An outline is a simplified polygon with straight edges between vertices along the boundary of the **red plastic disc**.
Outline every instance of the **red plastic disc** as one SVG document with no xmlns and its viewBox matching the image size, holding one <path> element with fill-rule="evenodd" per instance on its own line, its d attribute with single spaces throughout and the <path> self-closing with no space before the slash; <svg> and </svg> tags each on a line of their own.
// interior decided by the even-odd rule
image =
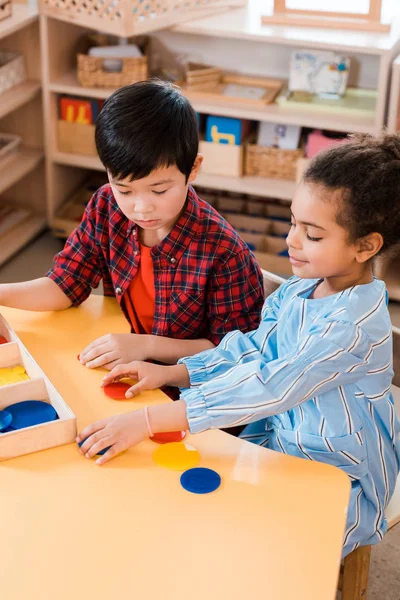
<svg viewBox="0 0 400 600">
<path fill-rule="evenodd" d="M 77 355 L 77 360 L 80 361 L 80 354 Z"/>
<path fill-rule="evenodd" d="M 127 390 L 132 386 L 128 384 L 123 382 L 115 382 L 106 385 L 103 389 L 106 395 L 111 398 L 117 400 L 122 400 L 126 399 L 125 394 Z"/>
<path fill-rule="evenodd" d="M 0 336 L 0 344 L 4 344 L 9 342 L 8 341 L 4 336 Z"/>
<path fill-rule="evenodd" d="M 184 439 L 186 435 L 186 431 L 176 431 L 174 432 L 166 432 L 156 433 L 153 437 L 149 438 L 154 442 L 160 444 L 164 444 L 174 442 L 179 442 Z"/>
</svg>

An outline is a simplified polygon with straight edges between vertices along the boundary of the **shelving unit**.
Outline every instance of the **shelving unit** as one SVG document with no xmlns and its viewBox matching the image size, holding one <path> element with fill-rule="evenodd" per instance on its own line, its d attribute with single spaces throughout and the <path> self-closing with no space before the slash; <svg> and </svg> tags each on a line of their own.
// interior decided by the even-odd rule
<svg viewBox="0 0 400 600">
<path fill-rule="evenodd" d="M 400 131 L 400 55 L 394 59 L 392 66 L 388 112 L 387 131 L 393 133 Z M 395 300 L 400 301 L 400 259 L 397 255 L 383 261 L 380 270 L 388 288 L 390 297 Z"/>
<path fill-rule="evenodd" d="M 261 121 L 290 124 L 343 132 L 378 133 L 385 124 L 387 95 L 391 64 L 400 49 L 400 22 L 394 22 L 390 33 L 377 33 L 323 30 L 276 26 L 261 26 L 260 14 L 268 12 L 268 0 L 260 6 L 258 0 L 250 0 L 247 8 L 233 9 L 226 13 L 186 22 L 171 29 L 153 33 L 151 37 L 152 50 L 162 54 L 163 48 L 169 53 L 190 56 L 201 62 L 214 65 L 227 70 L 239 70 L 243 73 L 287 79 L 289 72 L 289 58 L 293 48 L 309 48 L 339 51 L 351 57 L 350 86 L 378 90 L 375 114 L 371 115 L 316 111 L 312 109 L 290 109 L 275 104 L 254 108 L 238 103 L 233 105 L 215 101 L 198 100 L 188 91 L 188 96 L 197 112 Z M 85 88 L 78 83 L 76 72 L 76 51 L 79 40 L 91 31 L 79 24 L 41 15 L 41 41 L 44 105 L 45 114 L 49 116 L 45 123 L 48 211 L 50 224 L 58 209 L 84 181 L 90 171 L 102 171 L 103 167 L 96 156 L 60 152 L 57 143 L 57 100 L 60 94 L 102 99 L 107 98 L 113 90 L 98 88 Z M 200 173 L 196 184 L 209 188 L 289 201 L 294 193 L 296 182 L 253 177 L 232 178 Z"/>
<path fill-rule="evenodd" d="M 46 226 L 46 195 L 44 171 L 43 128 L 42 119 L 39 26 L 37 9 L 28 4 L 14 4 L 12 16 L 0 22 L 0 48 L 24 53 L 28 80 L 0 95 L 0 132 L 13 133 L 22 137 L 22 145 L 17 152 L 10 154 L 0 161 L 0 202 L 22 207 L 29 209 L 31 213 L 25 220 L 0 236 L 0 264 L 2 264 L 16 252 L 22 248 Z"/>
</svg>

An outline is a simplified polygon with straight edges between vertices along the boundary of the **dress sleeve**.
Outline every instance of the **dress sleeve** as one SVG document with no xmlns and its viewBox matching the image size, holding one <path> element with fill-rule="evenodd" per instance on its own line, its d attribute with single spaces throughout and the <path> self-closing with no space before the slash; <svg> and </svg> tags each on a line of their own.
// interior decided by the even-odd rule
<svg viewBox="0 0 400 600">
<path fill-rule="evenodd" d="M 97 287 L 102 277 L 100 267 L 99 249 L 96 243 L 96 196 L 100 192 L 96 192 L 87 205 L 81 223 L 71 234 L 67 240 L 63 250 L 55 256 L 53 267 L 46 275 L 54 281 L 69 298 L 74 306 L 80 305 L 90 294 L 92 288 Z"/>
<path fill-rule="evenodd" d="M 369 337 L 361 327 L 350 322 L 324 319 L 314 324 L 289 353 L 269 361 L 268 340 L 269 328 L 262 329 L 264 322 L 254 336 L 233 338 L 227 363 L 219 370 L 218 360 L 204 360 L 201 353 L 191 358 L 189 373 L 194 387 L 182 390 L 181 397 L 187 404 L 187 416 L 191 432 L 195 433 L 208 429 L 250 423 L 275 414 L 280 414 L 317 395 L 358 380 L 366 374 L 373 347 Z"/>
<path fill-rule="evenodd" d="M 210 350 L 206 350 L 196 355 L 180 359 L 177 363 L 184 363 L 189 372 L 190 380 L 192 386 L 200 385 L 216 374 L 220 375 L 234 365 L 250 361 L 263 356 L 265 361 L 272 360 L 277 357 L 277 339 L 276 330 L 282 292 L 284 284 L 265 300 L 262 310 L 262 321 L 258 328 L 250 332 L 246 333 L 236 330 L 229 333 L 225 336 L 218 346 Z"/>
</svg>

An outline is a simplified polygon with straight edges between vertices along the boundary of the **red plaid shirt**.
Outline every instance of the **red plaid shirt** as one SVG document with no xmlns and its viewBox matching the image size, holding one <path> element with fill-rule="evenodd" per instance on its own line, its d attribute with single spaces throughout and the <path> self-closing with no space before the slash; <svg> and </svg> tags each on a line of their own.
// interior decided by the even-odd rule
<svg viewBox="0 0 400 600">
<path fill-rule="evenodd" d="M 181 339 L 207 338 L 217 345 L 227 332 L 237 329 L 246 332 L 258 328 L 263 300 L 263 288 L 262 275 L 253 255 L 232 227 L 207 203 L 199 198 L 193 189 L 189 188 L 185 209 L 168 236 L 152 249 L 155 286 L 155 308 L 153 334 Z M 125 307 L 124 296 L 138 269 L 140 254 L 137 226 L 120 211 L 109 185 L 105 185 L 96 192 L 88 203 L 81 223 L 68 239 L 64 248 L 55 258 L 54 266 L 47 274 L 69 298 L 75 307 L 83 302 L 103 278 L 105 296 L 115 295 L 128 321 L 128 315 Z"/>
</svg>

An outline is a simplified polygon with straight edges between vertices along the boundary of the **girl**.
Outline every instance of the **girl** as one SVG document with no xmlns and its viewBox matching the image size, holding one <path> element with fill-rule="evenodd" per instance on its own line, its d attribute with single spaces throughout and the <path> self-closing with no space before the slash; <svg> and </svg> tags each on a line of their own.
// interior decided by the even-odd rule
<svg viewBox="0 0 400 600">
<path fill-rule="evenodd" d="M 384 283 L 372 277 L 373 258 L 400 242 L 400 137 L 385 134 L 382 138 L 359 137 L 319 155 L 313 160 L 296 192 L 292 205 L 292 225 L 287 241 L 294 275 L 265 301 L 260 328 L 247 334 L 236 331 L 227 334 L 217 348 L 180 360 L 176 366 L 162 366 L 140 362 L 117 366 L 104 379 L 102 386 L 126 375 L 139 380 L 126 394 L 131 397 L 143 390 L 172 385 L 181 387 L 181 400 L 109 418 L 89 426 L 78 437 L 78 443 L 88 437 L 81 450 L 89 459 L 105 447 L 112 446 L 96 463 L 102 464 L 120 452 L 146 438 L 149 433 L 188 429 L 194 434 L 208 429 L 248 424 L 241 437 L 277 451 L 334 465 L 345 471 L 351 479 L 352 488 L 343 556 L 358 546 L 379 542 L 386 530 L 385 509 L 394 490 L 400 463 L 400 423 L 395 414 L 390 388 L 393 375 L 391 325 L 387 304 L 388 298 Z"/>
</svg>

